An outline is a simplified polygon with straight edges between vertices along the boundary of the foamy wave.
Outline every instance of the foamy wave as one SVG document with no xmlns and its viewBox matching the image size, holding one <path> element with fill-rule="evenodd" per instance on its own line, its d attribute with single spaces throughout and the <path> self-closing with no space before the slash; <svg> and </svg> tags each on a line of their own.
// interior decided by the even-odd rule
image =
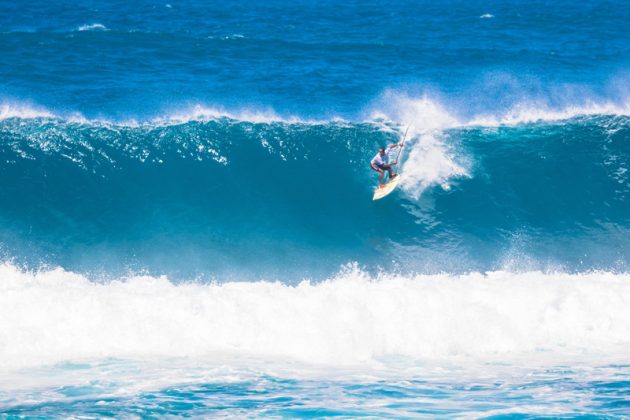
<svg viewBox="0 0 630 420">
<path fill-rule="evenodd" d="M 327 119 L 307 119 L 296 116 L 281 116 L 271 109 L 259 110 L 246 109 L 235 111 L 197 105 L 156 117 L 144 120 L 132 118 L 121 120 L 113 120 L 105 118 L 88 118 L 78 112 L 66 113 L 55 113 L 42 107 L 12 102 L 0 103 L 0 120 L 11 118 L 33 119 L 38 118 L 54 118 L 72 123 L 138 127 L 145 125 L 149 126 L 160 125 L 182 124 L 197 121 L 201 122 L 224 119 L 228 119 L 243 122 L 269 124 L 274 123 L 297 124 L 316 124 L 341 123 L 346 121 L 338 117 Z"/>
<path fill-rule="evenodd" d="M 274 123 L 303 124 L 320 124 L 333 121 L 339 121 L 342 119 L 320 120 L 305 119 L 295 116 L 288 116 L 284 117 L 279 115 L 274 111 L 270 109 L 264 110 L 250 110 L 246 109 L 238 111 L 229 111 L 222 109 L 200 105 L 196 105 L 180 111 L 177 111 L 170 114 L 153 119 L 151 122 L 161 124 L 168 123 L 184 123 L 192 121 L 203 121 L 220 119 L 224 118 L 241 121 L 255 123 Z"/>
<path fill-rule="evenodd" d="M 438 101 L 426 95 L 418 98 L 414 98 L 407 95 L 390 92 L 386 92 L 380 100 L 381 104 L 378 108 L 370 113 L 369 121 L 387 120 L 396 121 L 410 126 L 410 137 L 427 132 L 449 128 L 461 125 L 460 121 L 442 104 Z"/>
<path fill-rule="evenodd" d="M 600 103 L 592 102 L 581 105 L 570 105 L 559 108 L 554 108 L 545 104 L 524 102 L 496 115 L 478 115 L 466 121 L 466 125 L 473 126 L 490 126 L 513 125 L 543 121 L 556 121 L 569 120 L 577 117 L 603 115 L 630 116 L 630 104 L 621 105 L 612 103 Z"/>
<path fill-rule="evenodd" d="M 22 104 L 4 103 L 0 103 L 0 120 L 12 118 L 32 119 L 35 118 L 48 118 L 55 116 L 47 110 L 29 105 Z"/>
<path fill-rule="evenodd" d="M 417 199 L 425 189 L 437 184 L 446 190 L 450 189 L 450 183 L 453 178 L 470 176 L 467 170 L 462 166 L 456 162 L 456 156 L 443 141 L 439 140 L 436 136 L 429 134 L 424 134 L 419 137 L 417 141 L 411 143 L 407 156 L 401 169 L 404 176 L 401 180 L 401 185 L 405 191 L 412 197 Z"/>
<path fill-rule="evenodd" d="M 78 31 L 105 31 L 109 30 L 105 25 L 98 23 L 91 23 L 93 24 L 88 24 L 82 25 L 77 28 Z"/>
<path fill-rule="evenodd" d="M 490 19 L 495 17 L 494 15 L 489 13 L 485 13 L 478 17 L 480 18 L 483 19 Z"/>
<path fill-rule="evenodd" d="M 0 366 L 8 368 L 90 358 L 208 356 L 215 352 L 266 357 L 276 357 L 334 365 L 362 363 L 389 356 L 428 357 L 503 358 L 540 352 L 564 355 L 578 353 L 628 356 L 630 341 L 630 274 L 594 273 L 587 274 L 494 272 L 489 274 L 396 276 L 383 274 L 375 279 L 356 269 L 349 269 L 330 280 L 316 284 L 303 282 L 295 286 L 269 282 L 210 284 L 173 284 L 165 278 L 135 277 L 104 284 L 91 282 L 83 276 L 59 269 L 32 274 L 4 264 L 0 269 Z"/>
<path fill-rule="evenodd" d="M 490 126 L 513 125 L 546 121 L 558 121 L 569 120 L 577 117 L 607 115 L 620 116 L 630 116 L 630 101 L 608 101 L 586 100 L 582 103 L 576 104 L 570 103 L 564 106 L 555 106 L 549 105 L 548 101 L 524 99 L 505 109 L 482 114 L 467 115 L 456 107 L 452 107 L 440 100 L 429 95 L 415 97 L 388 91 L 382 97 L 376 110 L 371 112 L 370 119 L 378 121 L 395 121 L 412 127 L 412 135 L 454 128 L 473 126 Z"/>
</svg>

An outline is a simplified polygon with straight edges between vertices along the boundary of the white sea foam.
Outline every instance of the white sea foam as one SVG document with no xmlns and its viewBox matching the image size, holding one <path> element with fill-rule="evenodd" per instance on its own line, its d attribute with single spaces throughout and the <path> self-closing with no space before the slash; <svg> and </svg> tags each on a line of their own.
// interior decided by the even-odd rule
<svg viewBox="0 0 630 420">
<path fill-rule="evenodd" d="M 184 108 L 161 116 L 143 120 L 132 118 L 121 120 L 115 120 L 104 118 L 89 118 L 77 112 L 65 113 L 55 113 L 43 107 L 19 102 L 0 102 L 0 120 L 11 118 L 31 119 L 36 118 L 54 118 L 73 123 L 90 124 L 100 124 L 135 127 L 143 126 L 179 124 L 195 121 L 211 121 L 225 118 L 237 121 L 255 123 L 318 124 L 324 124 L 332 122 L 340 123 L 345 121 L 340 118 L 333 118 L 324 120 L 304 119 L 297 116 L 281 116 L 271 109 L 260 110 L 252 109 L 244 109 L 233 111 L 226 110 L 218 107 L 210 107 L 199 105 Z"/>
<path fill-rule="evenodd" d="M 480 113 L 468 115 L 436 98 L 429 95 L 424 95 L 416 97 L 386 91 L 377 108 L 370 113 L 370 120 L 378 120 L 395 121 L 403 125 L 411 125 L 412 129 L 417 134 L 432 131 L 471 126 L 507 126 L 545 121 L 557 121 L 568 120 L 579 117 L 604 115 L 625 116 L 630 116 L 630 100 L 619 100 L 615 101 L 591 99 L 586 99 L 579 103 L 568 103 L 564 105 L 552 105 L 545 99 L 533 99 L 525 98 L 506 108 L 497 110 L 487 113 Z"/>
<path fill-rule="evenodd" d="M 25 119 L 42 118 L 47 118 L 54 117 L 52 113 L 45 109 L 31 105 L 22 103 L 1 102 L 0 105 L 0 120 L 12 118 L 21 118 Z"/>
<path fill-rule="evenodd" d="M 416 98 L 405 94 L 401 94 L 394 92 L 388 91 L 384 93 L 375 110 L 371 111 L 369 120 L 390 120 L 399 122 L 410 126 L 410 135 L 428 132 L 428 131 L 445 129 L 461 125 L 457 118 L 438 100 L 426 95 Z"/>
<path fill-rule="evenodd" d="M 489 13 L 485 13 L 478 17 L 480 18 L 483 19 L 490 19 L 495 17 L 494 15 Z"/>
<path fill-rule="evenodd" d="M 86 24 L 82 25 L 77 28 L 78 31 L 105 31 L 109 30 L 105 25 L 98 23 L 92 23 L 90 24 Z"/>
<path fill-rule="evenodd" d="M 401 185 L 405 191 L 413 197 L 418 198 L 423 191 L 434 185 L 438 185 L 446 190 L 450 189 L 450 183 L 453 178 L 470 176 L 466 169 L 460 164 L 457 164 L 455 154 L 449 148 L 438 136 L 430 134 L 419 135 L 418 140 L 411 142 L 407 155 L 401 170 L 404 175 L 401 181 Z"/>
<path fill-rule="evenodd" d="M 334 365 L 360 364 L 391 356 L 422 358 L 506 359 L 542 353 L 562 356 L 576 354 L 630 356 L 630 274 L 597 273 L 577 274 L 529 272 L 520 274 L 496 272 L 486 274 L 397 276 L 384 274 L 374 279 L 356 269 L 348 269 L 332 279 L 316 284 L 304 282 L 294 286 L 271 282 L 174 285 L 164 278 L 137 277 L 101 284 L 61 269 L 34 273 L 23 272 L 10 265 L 0 266 L 0 368 L 10 368 L 84 359 L 163 357 L 203 357 L 216 353 L 248 356 L 285 358 L 301 361 Z"/>
<path fill-rule="evenodd" d="M 585 116 L 607 115 L 630 116 L 630 104 L 621 104 L 609 102 L 597 102 L 593 101 L 578 105 L 567 105 L 563 107 L 553 107 L 548 105 L 543 102 L 529 101 L 525 101 L 512 107 L 505 111 L 500 111 L 493 114 L 477 115 L 467 120 L 465 125 L 472 126 L 505 126 L 538 122 L 543 121 L 547 122 L 567 120 L 578 117 Z"/>
<path fill-rule="evenodd" d="M 205 121 L 221 119 L 225 118 L 238 121 L 254 123 L 269 124 L 274 123 L 297 124 L 313 124 L 317 125 L 331 123 L 341 123 L 347 121 L 340 117 L 333 117 L 324 119 L 304 118 L 294 115 L 281 115 L 271 108 L 262 109 L 244 108 L 233 110 L 228 110 L 224 108 L 197 104 L 192 106 L 188 106 L 183 108 L 152 119 L 151 123 L 163 124 L 184 123 L 194 121 Z"/>
<path fill-rule="evenodd" d="M 272 109 L 259 110 L 245 109 L 235 111 L 231 111 L 216 107 L 210 107 L 197 104 L 168 114 L 154 119 L 151 122 L 158 123 L 183 123 L 193 121 L 201 121 L 214 120 L 224 118 L 255 123 L 274 123 L 278 122 L 295 124 L 300 123 L 316 123 L 319 121 L 305 119 L 295 116 L 290 116 L 284 117 L 279 115 Z"/>
</svg>

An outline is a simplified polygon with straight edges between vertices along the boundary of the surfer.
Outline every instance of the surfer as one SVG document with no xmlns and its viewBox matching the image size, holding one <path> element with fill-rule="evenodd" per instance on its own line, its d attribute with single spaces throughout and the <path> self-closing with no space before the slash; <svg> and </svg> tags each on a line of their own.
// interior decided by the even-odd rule
<svg viewBox="0 0 630 420">
<path fill-rule="evenodd" d="M 392 173 L 392 166 L 397 164 L 399 162 L 388 163 L 388 154 L 386 151 L 387 149 L 391 149 L 402 146 L 402 142 L 398 144 L 392 144 L 386 148 L 387 147 L 381 147 L 370 163 L 371 168 L 379 173 L 379 188 L 383 187 L 383 183 L 382 183 L 385 171 L 387 171 L 389 175 L 389 181 L 398 175 Z"/>
</svg>

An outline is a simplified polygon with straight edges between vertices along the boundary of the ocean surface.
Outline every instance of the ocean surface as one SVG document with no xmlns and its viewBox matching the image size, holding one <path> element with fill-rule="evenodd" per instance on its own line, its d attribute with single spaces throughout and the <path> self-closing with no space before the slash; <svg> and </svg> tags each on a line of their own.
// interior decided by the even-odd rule
<svg viewBox="0 0 630 420">
<path fill-rule="evenodd" d="M 192 416 L 289 418 L 322 417 L 630 417 L 630 3 L 626 1 L 321 1 L 50 1 L 0 2 L 0 418 L 74 418 Z M 400 141 L 407 129 L 399 188 L 382 201 L 371 201 L 378 175 L 368 166 L 379 147 Z"/>
</svg>

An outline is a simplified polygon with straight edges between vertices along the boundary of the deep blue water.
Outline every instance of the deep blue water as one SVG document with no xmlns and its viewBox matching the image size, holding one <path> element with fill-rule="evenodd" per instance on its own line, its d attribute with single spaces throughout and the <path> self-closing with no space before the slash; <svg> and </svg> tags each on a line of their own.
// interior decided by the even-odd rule
<svg viewBox="0 0 630 420">
<path fill-rule="evenodd" d="M 570 99 L 580 100 L 585 92 L 605 98 L 625 99 L 624 86 L 615 86 L 627 81 L 629 53 L 627 26 L 628 2 L 507 2 L 451 1 L 441 5 L 423 1 L 379 2 L 266 2 L 179 2 L 127 1 L 65 3 L 36 1 L 27 3 L 3 2 L 1 6 L 3 56 L 0 68 L 3 95 L 19 100 L 29 100 L 53 110 L 127 119 L 131 116 L 147 117 L 195 102 L 231 108 L 249 107 L 272 108 L 278 112 L 311 116 L 355 116 L 388 88 L 417 93 L 431 89 L 444 94 L 466 110 L 472 105 L 481 109 L 520 100 L 524 94 L 548 94 L 548 101 L 565 100 L 554 94 L 566 88 Z M 103 29 L 79 30 L 102 24 Z"/>
<path fill-rule="evenodd" d="M 627 367 L 603 364 L 598 358 L 627 359 L 630 241 L 630 4 L 626 1 L 478 1 L 248 2 L 156 1 L 0 2 L 0 360 L 0 368 L 24 379 L 24 389 L 1 382 L 0 410 L 10 415 L 142 415 L 376 416 L 532 414 L 627 414 Z M 148 380 L 143 366 L 126 367 L 107 388 L 69 396 L 59 389 L 79 389 L 100 373 L 89 370 L 78 379 L 54 363 L 144 357 L 151 350 L 161 357 L 205 357 L 216 352 L 286 358 L 292 363 L 359 364 L 383 357 L 411 356 L 413 363 L 385 363 L 383 377 L 332 379 L 266 374 L 260 361 L 247 366 L 247 379 L 223 386 L 220 378 L 204 377 L 181 383 L 165 369 L 163 382 Z M 377 178 L 368 164 L 379 146 L 398 141 L 410 126 L 400 166 L 401 187 L 383 201 L 370 200 Z M 461 382 L 455 373 L 473 359 L 500 358 L 508 367 L 492 382 L 470 371 Z M 552 369 L 541 384 L 536 352 L 549 353 L 559 366 L 578 353 L 588 368 Z M 405 373 L 426 356 L 458 359 L 444 364 L 445 376 Z M 32 386 L 33 365 L 62 378 L 53 385 Z M 532 382 L 514 379 L 523 356 Z M 543 397 L 557 386 L 568 391 L 561 402 Z M 374 398 L 383 404 L 365 410 L 361 403 Z M 216 365 L 199 360 L 199 371 Z M 235 403 L 217 408 L 213 399 Z M 592 402 L 574 408 L 587 394 Z M 308 278 L 317 286 L 296 286 Z"/>
</svg>

